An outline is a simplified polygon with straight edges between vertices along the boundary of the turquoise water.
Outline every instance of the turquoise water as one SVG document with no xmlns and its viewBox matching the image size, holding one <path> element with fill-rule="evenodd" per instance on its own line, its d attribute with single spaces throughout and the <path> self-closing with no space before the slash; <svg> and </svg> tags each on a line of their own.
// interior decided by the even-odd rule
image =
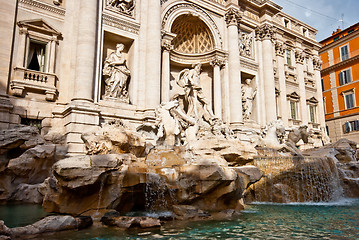
<svg viewBox="0 0 359 240">
<path fill-rule="evenodd" d="M 359 200 L 344 200 L 339 202 L 320 204 L 262 204 L 251 204 L 242 213 L 238 219 L 230 221 L 210 221 L 178 223 L 169 224 L 156 231 L 123 231 L 112 228 L 92 228 L 84 230 L 72 232 L 63 232 L 36 238 L 37 239 L 146 239 L 303 239 L 359 239 Z"/>
</svg>

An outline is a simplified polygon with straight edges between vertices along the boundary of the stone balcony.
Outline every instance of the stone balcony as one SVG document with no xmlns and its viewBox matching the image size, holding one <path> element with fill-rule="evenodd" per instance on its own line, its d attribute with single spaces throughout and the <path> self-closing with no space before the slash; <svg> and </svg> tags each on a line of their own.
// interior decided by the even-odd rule
<svg viewBox="0 0 359 240">
<path fill-rule="evenodd" d="M 45 99 L 48 101 L 55 101 L 58 92 L 56 87 L 56 83 L 57 79 L 56 74 L 50 73 L 46 73 L 27 69 L 16 67 L 14 69 L 13 79 L 11 82 L 11 88 L 14 96 L 24 97 L 26 91 L 40 92 L 40 93 L 45 95 Z"/>
</svg>

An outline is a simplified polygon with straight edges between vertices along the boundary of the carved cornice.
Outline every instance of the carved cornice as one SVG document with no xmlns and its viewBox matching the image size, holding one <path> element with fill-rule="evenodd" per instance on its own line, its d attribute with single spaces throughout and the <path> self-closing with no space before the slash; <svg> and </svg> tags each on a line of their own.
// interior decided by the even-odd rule
<svg viewBox="0 0 359 240">
<path fill-rule="evenodd" d="M 57 6 L 50 5 L 50 4 L 34 0 L 19 0 L 19 3 L 24 5 L 24 7 L 29 6 L 32 8 L 36 8 L 47 11 L 53 13 L 63 16 L 65 15 L 66 11 L 64 8 Z"/>
<path fill-rule="evenodd" d="M 138 34 L 139 34 L 140 25 L 135 23 L 132 23 L 127 20 L 127 21 L 113 16 L 105 13 L 103 13 L 102 20 L 103 18 L 103 23 L 106 25 L 118 28 L 131 33 Z"/>
<path fill-rule="evenodd" d="M 230 8 L 225 15 L 225 20 L 227 24 L 227 26 L 234 26 L 232 25 L 238 26 L 239 22 L 240 24 L 241 17 L 238 10 L 233 8 Z"/>
<path fill-rule="evenodd" d="M 286 49 L 285 48 L 284 44 L 282 43 L 277 41 L 276 43 L 275 41 L 275 47 L 276 55 L 279 56 L 283 57 Z"/>
<path fill-rule="evenodd" d="M 210 24 L 215 31 L 220 43 L 220 48 L 223 48 L 223 41 L 221 35 L 221 33 L 215 22 L 207 12 L 199 6 L 195 4 L 189 3 L 181 3 L 173 6 L 166 12 L 162 20 L 162 30 L 166 30 L 165 27 L 170 17 L 174 12 L 184 9 L 188 11 L 190 9 L 194 11 L 198 14 L 201 14 Z M 161 0 L 161 4 L 167 1 Z"/>
<path fill-rule="evenodd" d="M 225 61 L 227 60 L 227 53 L 223 51 L 216 49 L 208 53 L 202 54 L 183 54 L 175 50 L 171 51 L 170 60 L 176 63 L 189 65 L 194 64 L 200 62 L 203 64 L 209 64 L 216 59 L 219 59 Z"/>
<path fill-rule="evenodd" d="M 246 69 L 251 69 L 249 70 L 257 71 L 259 69 L 259 65 L 255 62 L 253 60 L 251 61 L 250 59 L 243 57 L 241 57 L 240 60 L 241 66 Z"/>
<path fill-rule="evenodd" d="M 303 52 L 299 50 L 298 50 L 296 51 L 295 52 L 295 57 L 296 63 L 303 64 L 304 60 L 305 60 L 305 56 L 304 52 Z"/>
<path fill-rule="evenodd" d="M 274 40 L 274 37 L 275 31 L 272 25 L 266 24 L 264 24 L 256 28 L 255 33 L 256 31 L 256 39 L 259 40 L 263 41 L 264 40 Z"/>
</svg>

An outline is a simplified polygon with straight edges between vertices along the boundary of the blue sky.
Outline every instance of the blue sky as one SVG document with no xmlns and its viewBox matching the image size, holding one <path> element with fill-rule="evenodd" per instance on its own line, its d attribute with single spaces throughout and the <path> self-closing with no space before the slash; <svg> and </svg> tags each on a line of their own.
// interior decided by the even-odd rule
<svg viewBox="0 0 359 240">
<path fill-rule="evenodd" d="M 288 14 L 309 25 L 317 29 L 318 31 L 316 38 L 316 40 L 320 41 L 330 36 L 338 27 L 342 28 L 342 22 L 338 20 L 342 19 L 342 14 L 344 14 L 343 21 L 344 19 L 344 28 L 346 28 L 358 22 L 359 22 L 359 0 L 271 0 L 275 3 L 283 7 L 283 11 Z"/>
</svg>

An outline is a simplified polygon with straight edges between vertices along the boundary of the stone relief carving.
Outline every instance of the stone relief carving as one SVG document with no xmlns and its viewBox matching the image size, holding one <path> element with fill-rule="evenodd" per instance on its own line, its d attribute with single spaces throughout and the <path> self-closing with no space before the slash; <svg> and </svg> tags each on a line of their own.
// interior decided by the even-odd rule
<svg viewBox="0 0 359 240">
<path fill-rule="evenodd" d="M 239 10 L 237 10 L 233 8 L 231 8 L 225 15 L 225 20 L 228 26 L 231 25 L 238 25 L 241 19 L 241 17 L 238 11 Z"/>
<path fill-rule="evenodd" d="M 275 32 L 274 27 L 268 24 L 265 24 L 256 28 L 256 39 L 263 40 L 268 39 L 273 40 Z"/>
<path fill-rule="evenodd" d="M 251 34 L 249 33 L 245 33 L 243 32 L 239 34 L 239 43 L 240 55 L 246 57 L 252 57 L 253 55 L 252 49 L 253 38 Z"/>
<path fill-rule="evenodd" d="M 314 57 L 313 60 L 313 66 L 314 70 L 319 70 L 319 71 L 321 70 L 322 62 L 320 58 L 318 57 Z"/>
<path fill-rule="evenodd" d="M 305 54 L 301 51 L 297 50 L 296 52 L 295 50 L 295 58 L 297 63 L 303 63 L 305 59 Z"/>
<path fill-rule="evenodd" d="M 245 82 L 246 83 L 242 85 L 242 100 L 243 118 L 245 120 L 249 120 L 252 113 L 253 103 L 255 97 L 257 92 L 256 88 L 254 88 L 250 86 L 251 82 L 251 79 L 246 79 Z"/>
<path fill-rule="evenodd" d="M 134 0 L 107 0 L 106 5 L 106 6 L 116 10 L 120 12 L 125 14 L 130 15 L 132 16 L 134 11 L 135 5 Z"/>
<path fill-rule="evenodd" d="M 283 44 L 280 42 L 276 42 L 275 45 L 276 54 L 279 56 L 284 56 L 285 51 L 285 47 L 284 44 Z"/>
<path fill-rule="evenodd" d="M 128 82 L 130 75 L 130 71 L 126 65 L 126 60 L 124 55 L 122 52 L 124 49 L 124 45 L 121 43 L 116 45 L 116 51 L 110 54 L 105 61 L 103 71 L 103 75 L 109 77 L 105 81 L 105 85 L 106 83 L 104 98 L 113 98 L 118 99 L 121 101 L 129 103 L 129 98 L 127 90 Z"/>
</svg>

